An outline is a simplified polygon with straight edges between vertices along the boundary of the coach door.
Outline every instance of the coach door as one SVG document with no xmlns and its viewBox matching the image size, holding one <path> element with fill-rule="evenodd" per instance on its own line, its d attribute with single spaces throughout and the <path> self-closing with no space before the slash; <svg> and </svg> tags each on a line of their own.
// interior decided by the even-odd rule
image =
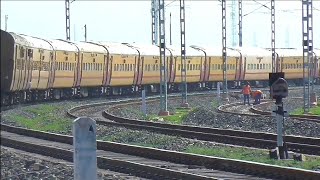
<svg viewBox="0 0 320 180">
<path fill-rule="evenodd" d="M 110 85 L 112 70 L 112 66 L 113 56 L 110 57 L 108 52 L 108 55 L 104 55 L 105 69 L 104 67 L 103 76 L 103 83 L 102 81 L 103 86 L 108 86 Z"/>
<path fill-rule="evenodd" d="M 236 61 L 236 66 L 235 70 L 236 68 L 235 75 L 235 80 L 238 81 L 240 80 L 241 68 L 241 64 L 240 66 L 241 61 L 239 57 L 235 57 Z"/>
<path fill-rule="evenodd" d="M 210 71 L 211 58 L 210 56 L 208 61 L 207 58 L 207 57 L 205 54 L 206 58 L 206 65 L 205 70 L 206 68 L 205 75 L 205 82 L 208 82 L 209 81 Z"/>
<path fill-rule="evenodd" d="M 246 69 L 247 69 L 246 57 L 243 58 L 242 54 L 241 56 L 240 54 L 241 68 L 240 66 L 241 71 L 240 76 L 240 80 L 244 80 L 245 78 Z"/>
<path fill-rule="evenodd" d="M 172 55 L 171 61 L 172 65 L 171 66 L 171 76 L 170 80 L 172 80 L 169 82 L 174 83 L 175 82 L 176 72 L 177 57 L 173 57 Z"/>
<path fill-rule="evenodd" d="M 75 53 L 75 60 L 77 63 L 76 68 L 74 72 L 74 87 L 79 87 L 81 83 L 82 73 L 83 56 L 83 51 L 82 53 L 78 47 L 77 46 L 78 52 L 79 53 Z"/>
<path fill-rule="evenodd" d="M 140 60 L 138 68 L 138 74 L 137 85 L 141 85 L 143 76 L 143 72 L 144 68 L 143 70 L 144 62 L 144 57 L 141 57 Z"/>
<path fill-rule="evenodd" d="M 201 65 L 200 74 L 200 82 L 203 82 L 204 81 L 205 69 L 205 58 L 206 58 L 205 56 L 203 60 L 203 57 L 201 57 L 200 60 Z"/>
<path fill-rule="evenodd" d="M 48 89 L 53 87 L 54 79 L 55 75 L 56 63 L 55 65 L 56 59 L 56 54 L 54 50 L 50 52 L 49 70 L 49 74 L 48 85 L 47 84 Z"/>
</svg>

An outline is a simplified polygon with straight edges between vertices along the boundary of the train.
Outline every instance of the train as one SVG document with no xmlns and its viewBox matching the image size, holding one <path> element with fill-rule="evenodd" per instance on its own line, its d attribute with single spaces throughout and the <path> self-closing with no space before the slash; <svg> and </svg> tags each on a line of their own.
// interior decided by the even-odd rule
<svg viewBox="0 0 320 180">
<path fill-rule="evenodd" d="M 160 91 L 160 51 L 157 45 L 95 41 L 81 42 L 75 42 L 58 39 L 45 39 L 1 30 L 1 105 L 7 105 L 25 102 L 78 97 L 85 97 L 109 95 L 118 95 L 138 93 L 143 89 L 148 93 L 155 93 Z M 166 75 L 168 92 L 176 92 L 181 90 L 181 68 L 187 69 L 186 78 L 188 90 L 195 90 L 212 89 L 216 87 L 218 82 L 223 82 L 223 70 L 222 47 L 208 47 L 193 45 L 186 47 L 186 68 L 181 62 L 181 47 L 168 46 L 165 51 Z M 254 86 L 268 86 L 269 73 L 272 72 L 272 54 L 270 49 L 251 47 L 228 47 L 227 52 L 227 61 L 226 70 L 227 84 L 229 88 L 239 87 L 245 82 L 249 82 Z M 302 49 L 287 49 L 276 49 L 276 59 L 275 68 L 276 72 L 284 72 L 289 84 L 303 84 L 303 64 Z M 319 83 L 319 63 L 320 49 L 314 48 L 313 65 L 310 75 L 314 78 L 312 83 Z"/>
</svg>

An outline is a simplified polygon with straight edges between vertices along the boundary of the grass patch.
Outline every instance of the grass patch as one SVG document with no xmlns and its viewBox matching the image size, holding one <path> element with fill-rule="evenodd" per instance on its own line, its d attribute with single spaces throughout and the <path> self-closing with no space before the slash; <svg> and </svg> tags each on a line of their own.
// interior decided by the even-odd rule
<svg viewBox="0 0 320 180">
<path fill-rule="evenodd" d="M 169 116 L 165 116 L 162 118 L 166 121 L 176 124 L 181 124 L 183 121 L 187 116 L 191 110 L 189 109 L 184 109 L 180 108 L 182 109 L 176 109 L 175 113 Z"/>
<path fill-rule="evenodd" d="M 193 111 L 193 109 L 176 108 L 174 113 L 168 116 L 163 116 L 159 117 L 158 115 L 152 114 L 146 116 L 145 119 L 151 121 L 160 121 L 158 120 L 163 119 L 165 121 L 172 122 L 170 123 L 177 124 L 181 124 L 185 118 L 186 118 L 189 113 Z"/>
<path fill-rule="evenodd" d="M 217 101 L 213 101 L 212 103 L 212 107 L 215 109 L 219 107 L 219 102 Z"/>
<path fill-rule="evenodd" d="M 57 115 L 59 111 L 63 111 L 64 107 L 59 106 L 55 105 L 40 105 L 36 107 L 29 107 L 24 109 L 24 113 L 12 115 L 8 116 L 10 120 L 15 122 L 16 123 L 20 126 L 30 129 L 60 133 L 71 131 L 72 122 L 69 118 L 60 117 Z"/>
<path fill-rule="evenodd" d="M 269 158 L 269 154 L 267 151 L 261 150 L 256 150 L 238 147 L 232 147 L 224 146 L 212 148 L 206 148 L 193 146 L 189 146 L 186 150 L 185 152 L 204 155 L 234 159 L 252 161 L 262 163 L 282 166 L 289 167 L 293 167 L 305 169 L 310 170 L 315 170 L 320 168 L 320 157 L 311 157 L 307 156 L 305 162 L 290 160 L 281 161 L 272 159 Z"/>
<path fill-rule="evenodd" d="M 320 104 L 316 107 L 310 108 L 310 114 L 315 115 L 320 115 Z M 296 115 L 303 115 L 304 113 L 304 112 L 303 108 L 299 108 L 297 109 L 296 109 L 292 112 L 289 114 Z"/>
</svg>

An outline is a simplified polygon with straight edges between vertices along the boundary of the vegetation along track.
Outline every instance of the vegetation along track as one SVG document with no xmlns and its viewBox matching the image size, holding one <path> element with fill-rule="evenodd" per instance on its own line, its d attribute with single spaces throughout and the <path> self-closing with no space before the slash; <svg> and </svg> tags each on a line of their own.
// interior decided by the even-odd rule
<svg viewBox="0 0 320 180">
<path fill-rule="evenodd" d="M 268 178 L 277 179 L 320 179 L 320 173 L 313 171 L 269 165 L 238 160 L 234 160 L 223 158 L 211 157 L 186 153 L 149 148 L 123 144 L 119 143 L 106 142 L 97 140 L 97 160 L 99 168 L 125 173 L 129 173 L 136 176 L 155 179 L 216 179 L 220 178 L 235 179 L 264 179 Z M 31 152 L 35 152 L 44 155 L 62 159 L 72 161 L 72 136 L 61 135 L 32 130 L 5 125 L 1 125 L 1 139 L 2 145 L 20 149 Z"/>
<path fill-rule="evenodd" d="M 187 138 L 195 138 L 201 140 L 212 141 L 222 143 L 245 146 L 260 148 L 270 149 L 276 147 L 276 134 L 267 133 L 259 132 L 251 132 L 247 131 L 212 128 L 184 125 L 167 124 L 163 123 L 140 120 L 132 119 L 125 118 L 113 115 L 106 110 L 102 112 L 102 116 L 106 119 L 104 120 L 96 120 L 97 124 L 104 125 L 122 126 L 127 128 L 136 129 L 143 129 L 166 134 L 171 135 L 176 135 Z M 316 138 L 296 136 L 286 136 L 286 144 L 289 150 L 302 153 L 316 155 L 320 155 L 320 138 Z M 140 102 L 136 101 L 132 100 L 130 102 L 126 101 L 123 101 L 89 104 L 75 107 L 68 110 L 68 115 L 73 118 L 77 118 L 76 112 L 84 109 L 93 107 L 101 113 L 100 108 L 95 108 L 101 106 L 103 109 L 105 105 L 111 105 L 118 104 L 115 106 L 110 107 L 113 108 L 119 108 L 119 106 L 125 106 L 134 105 Z M 156 99 L 151 100 L 156 102 Z"/>
</svg>

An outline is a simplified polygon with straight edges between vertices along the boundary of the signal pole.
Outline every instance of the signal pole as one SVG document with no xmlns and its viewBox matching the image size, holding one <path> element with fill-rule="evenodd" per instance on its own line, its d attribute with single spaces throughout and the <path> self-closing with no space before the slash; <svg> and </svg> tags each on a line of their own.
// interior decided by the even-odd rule
<svg viewBox="0 0 320 180">
<path fill-rule="evenodd" d="M 167 109 L 167 78 L 166 61 L 165 50 L 166 52 L 165 35 L 165 13 L 164 0 L 159 0 L 159 22 L 160 42 L 160 47 L 159 45 L 160 53 L 160 110 L 159 115 L 161 116 L 165 116 L 169 115 L 169 111 Z"/>
<path fill-rule="evenodd" d="M 313 26 L 312 9 L 313 11 L 312 4 L 312 0 L 302 0 L 302 17 L 303 47 L 303 81 L 304 89 L 303 87 L 304 93 L 304 113 L 306 113 L 310 111 L 310 77 L 311 69 L 313 68 L 311 62 L 313 59 Z M 306 86 L 306 82 L 307 80 L 307 84 Z"/>
<path fill-rule="evenodd" d="M 226 0 L 222 0 L 221 3 L 222 1 L 222 48 L 223 46 L 222 50 L 223 66 L 223 76 L 224 86 L 223 93 L 225 93 L 227 99 L 228 88 L 227 90 L 227 61 L 226 44 Z"/>
<path fill-rule="evenodd" d="M 182 102 L 181 107 L 185 107 L 188 108 L 189 106 L 189 104 L 187 102 L 187 91 L 186 72 L 186 53 L 185 34 L 185 2 L 184 0 L 180 0 L 180 28 L 181 46 L 181 76 L 182 94 Z M 171 15 L 170 16 L 171 18 Z"/>
</svg>

